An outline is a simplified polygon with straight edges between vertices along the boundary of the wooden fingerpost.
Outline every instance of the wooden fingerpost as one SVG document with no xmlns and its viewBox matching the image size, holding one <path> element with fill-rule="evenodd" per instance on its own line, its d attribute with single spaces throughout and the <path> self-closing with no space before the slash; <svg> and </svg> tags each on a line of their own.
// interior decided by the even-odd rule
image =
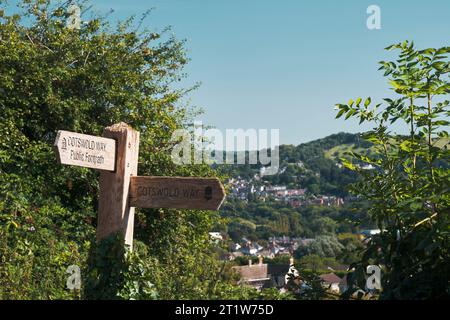
<svg viewBox="0 0 450 320">
<path fill-rule="evenodd" d="M 139 147 L 139 133 L 125 123 L 121 122 L 113 125 L 104 129 L 103 137 L 110 138 L 116 140 L 116 156 L 115 171 L 111 172 L 106 171 L 102 171 L 100 177 L 100 192 L 98 214 L 97 241 L 98 241 L 114 233 L 119 232 L 125 237 L 125 244 L 129 245 L 132 251 L 134 220 L 134 207 L 129 207 L 129 196 L 130 178 L 137 175 Z"/>
</svg>

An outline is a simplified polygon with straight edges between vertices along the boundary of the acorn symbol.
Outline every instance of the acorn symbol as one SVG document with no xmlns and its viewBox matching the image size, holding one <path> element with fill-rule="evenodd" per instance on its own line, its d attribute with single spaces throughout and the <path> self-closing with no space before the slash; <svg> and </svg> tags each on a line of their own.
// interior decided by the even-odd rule
<svg viewBox="0 0 450 320">
<path fill-rule="evenodd" d="M 205 188 L 205 191 L 204 196 L 207 201 L 211 200 L 212 198 L 212 188 L 208 186 L 208 187 Z"/>
</svg>

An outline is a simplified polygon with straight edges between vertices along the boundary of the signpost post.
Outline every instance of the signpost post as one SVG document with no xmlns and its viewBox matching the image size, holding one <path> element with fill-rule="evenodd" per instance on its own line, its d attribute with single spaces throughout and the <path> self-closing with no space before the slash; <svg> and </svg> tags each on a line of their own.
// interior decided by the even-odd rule
<svg viewBox="0 0 450 320">
<path fill-rule="evenodd" d="M 181 177 L 137 176 L 139 148 L 139 133 L 123 122 L 104 128 L 103 137 L 99 137 L 59 130 L 55 142 L 59 160 L 61 164 L 74 165 L 102 170 L 100 177 L 100 191 L 98 215 L 97 240 L 100 240 L 116 232 L 120 232 L 124 238 L 127 245 L 132 249 L 135 207 L 150 208 L 166 208 L 212 210 L 218 210 L 225 197 L 225 191 L 219 179 L 215 178 Z"/>
<path fill-rule="evenodd" d="M 100 191 L 98 211 L 97 240 L 100 240 L 116 232 L 120 232 L 125 239 L 125 243 L 132 249 L 133 240 L 134 214 L 135 209 L 129 206 L 129 186 L 131 176 L 137 175 L 139 144 L 139 133 L 123 122 L 104 129 L 103 136 L 108 138 L 115 139 L 117 144 L 116 165 L 114 172 L 102 172 L 100 175 Z"/>
</svg>

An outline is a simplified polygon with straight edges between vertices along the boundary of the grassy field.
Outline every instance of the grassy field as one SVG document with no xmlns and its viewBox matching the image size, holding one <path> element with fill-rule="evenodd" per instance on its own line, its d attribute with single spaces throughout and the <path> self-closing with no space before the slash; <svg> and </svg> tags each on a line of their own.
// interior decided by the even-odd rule
<svg viewBox="0 0 450 320">
<path fill-rule="evenodd" d="M 339 158 L 346 157 L 347 159 L 348 155 L 345 155 L 346 153 L 351 152 L 362 153 L 366 153 L 367 149 L 359 147 L 355 147 L 355 144 L 342 144 L 325 151 L 324 152 L 326 158 L 334 160 L 339 160 Z"/>
</svg>

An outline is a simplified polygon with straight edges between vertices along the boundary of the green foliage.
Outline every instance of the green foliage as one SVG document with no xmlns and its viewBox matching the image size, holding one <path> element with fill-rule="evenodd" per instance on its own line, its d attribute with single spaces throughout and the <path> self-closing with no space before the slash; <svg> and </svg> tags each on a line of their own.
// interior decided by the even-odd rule
<svg viewBox="0 0 450 320">
<path fill-rule="evenodd" d="M 38 208 L 23 208 L 8 215 L 4 213 L 1 214 L 0 243 L 0 299 L 70 299 L 75 297 L 66 288 L 67 277 L 66 270 L 68 266 L 73 264 L 80 265 L 87 259 L 87 251 L 90 245 L 87 235 L 93 228 L 87 225 L 83 231 L 80 221 L 83 217 L 77 213 L 71 212 L 57 205 L 49 204 Z"/>
<path fill-rule="evenodd" d="M 0 298 L 25 299 L 74 299 L 73 293 L 66 289 L 67 267 L 74 264 L 81 266 L 83 297 L 104 299 L 205 298 L 214 296 L 218 267 L 207 232 L 218 222 L 217 214 L 201 211 L 177 210 L 137 210 L 134 237 L 142 243 L 140 252 L 127 255 L 120 243 L 111 242 L 95 245 L 96 210 L 99 172 L 90 169 L 58 165 L 52 145 L 58 129 L 100 135 L 104 127 L 124 121 L 141 133 L 139 165 L 139 175 L 215 176 L 214 171 L 208 165 L 175 166 L 170 157 L 172 131 L 188 125 L 196 111 L 185 104 L 184 97 L 194 88 L 180 89 L 178 83 L 183 76 L 183 68 L 187 61 L 183 44 L 165 31 L 160 33 L 134 28 L 137 20 L 133 17 L 113 27 L 103 18 L 84 11 L 80 30 L 66 28 L 67 13 L 64 4 L 48 0 L 23 1 L 15 8 L 6 7 L 0 19 Z M 88 3 L 82 2 L 82 11 L 88 8 Z M 17 13 L 8 16 L 10 9 Z"/>
<path fill-rule="evenodd" d="M 360 231 L 356 224 L 359 224 L 364 227 L 373 227 L 374 225 L 368 221 L 366 213 L 367 209 L 367 205 L 363 203 L 359 203 L 357 208 L 352 202 L 341 207 L 312 206 L 308 207 L 293 208 L 282 203 L 269 201 L 265 202 L 257 201 L 251 201 L 245 202 L 235 199 L 228 199 L 221 210 L 221 215 L 228 221 L 226 231 L 234 242 L 240 242 L 243 236 L 250 240 L 260 242 L 274 236 L 285 236 L 311 238 L 321 235 L 332 234 L 343 232 L 356 232 Z"/>
<path fill-rule="evenodd" d="M 360 261 L 362 254 L 363 250 L 365 247 L 361 241 L 358 235 L 347 233 L 338 235 L 339 242 L 345 247 L 337 258 L 344 263 L 349 265 L 354 262 Z"/>
<path fill-rule="evenodd" d="M 339 262 L 335 260 L 337 259 L 326 257 L 328 258 L 321 257 L 320 255 L 316 254 L 310 254 L 302 256 L 299 260 L 299 263 L 302 269 L 310 270 L 316 272 L 327 273 L 331 272 L 329 268 L 334 268 L 339 266 Z"/>
<path fill-rule="evenodd" d="M 334 258 L 340 255 L 344 248 L 344 247 L 338 240 L 335 236 L 323 235 L 324 236 L 319 236 L 310 244 L 306 246 L 300 246 L 295 252 L 295 256 L 298 258 L 308 255 L 316 255 L 323 258 L 326 257 L 330 257 Z"/>
<path fill-rule="evenodd" d="M 318 273 L 314 270 L 310 270 L 302 269 L 299 272 L 299 276 L 297 279 L 291 275 L 288 280 L 287 288 L 293 294 L 294 298 L 301 300 L 335 300 L 337 296 L 330 294 L 322 284 L 322 281 Z"/>
<path fill-rule="evenodd" d="M 91 248 L 89 265 L 87 269 L 87 276 L 84 280 L 85 285 L 84 290 L 84 298 L 89 299 L 156 299 L 159 297 L 154 283 L 158 278 L 155 273 L 160 267 L 157 260 L 147 256 L 141 255 L 143 250 L 145 253 L 146 246 L 140 242 L 136 242 L 137 248 L 132 252 L 125 248 L 124 240 L 118 233 L 100 241 L 96 246 Z"/>
<path fill-rule="evenodd" d="M 364 288 L 364 266 L 370 263 L 382 265 L 383 269 L 381 298 L 416 299 L 442 298 L 450 296 L 449 277 L 450 246 L 449 189 L 450 174 L 449 163 L 448 136 L 447 130 L 450 103 L 446 98 L 450 92 L 450 84 L 448 78 L 450 72 L 449 61 L 450 47 L 417 50 L 412 43 L 406 41 L 386 48 L 400 51 L 397 61 L 388 62 L 382 61 L 380 69 L 384 71 L 394 92 L 399 95 L 394 99 L 388 98 L 372 107 L 370 97 L 363 106 L 359 103 L 338 104 L 338 118 L 344 115 L 348 118 L 357 117 L 361 122 L 368 121 L 376 125 L 373 130 L 362 136 L 375 145 L 376 157 L 353 153 L 353 158 L 374 166 L 375 170 L 363 171 L 350 160 L 343 161 L 348 168 L 359 173 L 364 178 L 352 188 L 353 192 L 372 204 L 368 212 L 382 233 L 372 238 L 353 276 L 353 282 Z M 409 132 L 409 136 L 395 136 L 390 131 L 390 125 L 395 124 L 406 127 Z"/>
</svg>

